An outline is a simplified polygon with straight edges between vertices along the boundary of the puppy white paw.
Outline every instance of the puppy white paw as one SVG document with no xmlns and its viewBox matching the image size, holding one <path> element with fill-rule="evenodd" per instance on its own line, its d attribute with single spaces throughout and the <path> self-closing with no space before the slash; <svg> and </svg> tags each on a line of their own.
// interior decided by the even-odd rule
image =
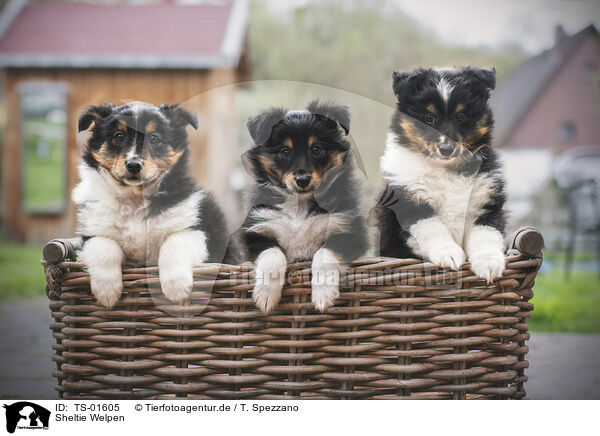
<svg viewBox="0 0 600 436">
<path fill-rule="evenodd" d="M 325 311 L 334 304 L 336 300 L 339 296 L 339 285 L 317 285 L 313 283 L 312 286 L 312 301 L 318 311 L 319 309 L 320 313 Z"/>
<path fill-rule="evenodd" d="M 253 289 L 253 299 L 257 307 L 263 312 L 267 313 L 271 311 L 277 305 L 280 300 L 282 292 L 283 285 L 277 284 L 266 285 L 264 284 L 255 284 L 255 287 Z"/>
<path fill-rule="evenodd" d="M 119 245 L 114 241 L 105 237 L 96 236 L 86 241 L 80 253 L 80 258 L 85 265 L 90 276 L 90 286 L 92 293 L 100 304 L 109 308 L 114 306 L 120 297 L 123 289 L 122 274 L 122 269 L 123 253 Z"/>
<path fill-rule="evenodd" d="M 255 275 L 255 284 L 252 295 L 256 306 L 262 311 L 266 313 L 271 311 L 277 304 L 281 298 L 282 290 L 284 284 L 287 265 L 287 260 L 281 249 L 275 247 L 266 250 L 261 253 L 256 260 Z"/>
<path fill-rule="evenodd" d="M 166 298 L 173 302 L 180 302 L 186 298 L 191 294 L 193 286 L 193 271 L 192 267 L 186 268 L 179 266 L 172 266 L 168 268 L 159 268 L 159 277 L 162 291 Z"/>
<path fill-rule="evenodd" d="M 339 296 L 340 273 L 342 266 L 337 256 L 332 251 L 325 248 L 321 248 L 314 254 L 312 265 L 312 277 L 311 281 L 312 289 L 312 302 L 319 311 L 323 312 L 333 305 Z"/>
<path fill-rule="evenodd" d="M 504 254 L 500 251 L 488 252 L 475 253 L 470 257 L 471 269 L 475 275 L 486 280 L 489 284 L 497 278 L 501 276 L 505 268 L 505 259 Z"/>
<path fill-rule="evenodd" d="M 462 248 L 457 244 L 453 242 L 449 242 L 449 243 L 432 248 L 428 254 L 429 259 L 432 263 L 440 265 L 442 267 L 457 270 L 461 268 L 465 261 L 465 254 Z"/>
<path fill-rule="evenodd" d="M 100 304 L 108 308 L 113 307 L 117 302 L 122 294 L 123 286 L 121 271 L 120 269 L 112 269 L 104 268 L 102 269 L 95 269 L 94 273 L 90 273 L 90 285 L 92 293 Z"/>
<path fill-rule="evenodd" d="M 180 302 L 191 295 L 193 288 L 193 267 L 205 261 L 208 255 L 206 247 L 206 236 L 204 232 L 193 230 L 187 230 L 170 235 L 163 244 L 160 249 L 158 261 L 159 273 L 159 278 L 163 294 L 171 301 L 176 302 Z"/>
</svg>

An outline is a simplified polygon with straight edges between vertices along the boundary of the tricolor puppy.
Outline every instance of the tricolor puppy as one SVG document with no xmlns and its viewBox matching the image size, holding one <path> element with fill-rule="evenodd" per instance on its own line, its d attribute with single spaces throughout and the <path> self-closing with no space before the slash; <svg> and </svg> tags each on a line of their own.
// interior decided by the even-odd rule
<svg viewBox="0 0 600 436">
<path fill-rule="evenodd" d="M 242 229 L 247 254 L 251 260 L 256 262 L 256 280 L 253 297 L 258 307 L 266 313 L 274 308 L 280 299 L 287 263 L 312 260 L 312 300 L 318 310 L 323 311 L 332 305 L 339 294 L 340 274 L 343 270 L 343 264 L 362 255 L 368 247 L 366 224 L 360 210 L 360 187 L 355 175 L 355 164 L 348 139 L 350 115 L 347 107 L 315 102 L 310 104 L 306 110 L 294 111 L 273 108 L 249 120 L 248 128 L 255 145 L 244 155 L 245 161 L 256 181 L 251 194 L 252 207 Z"/>
<path fill-rule="evenodd" d="M 374 211 L 380 233 L 380 255 L 396 257 L 421 257 L 447 268 L 459 269 L 467 257 L 474 273 L 490 282 L 501 275 L 504 269 L 505 185 L 502 170 L 496 154 L 491 145 L 493 118 L 488 99 L 495 86 L 495 70 L 471 67 L 456 69 L 419 69 L 408 72 L 395 72 L 393 76 L 393 89 L 397 99 L 397 107 L 393 116 L 381 165 L 387 185 Z"/>
<path fill-rule="evenodd" d="M 223 215 L 212 197 L 197 186 L 189 173 L 189 149 L 187 141 L 186 126 L 198 127 L 195 115 L 176 105 L 157 106 L 136 102 L 116 107 L 110 104 L 89 107 L 81 114 L 78 127 L 80 132 L 93 125 L 85 146 L 80 171 L 81 181 L 74 191 L 74 201 L 80 205 L 79 216 L 80 232 L 85 242 L 79 255 L 90 275 L 92 293 L 103 306 L 111 307 L 118 301 L 123 288 L 121 270 L 124 263 L 141 265 L 158 263 L 160 283 L 165 296 L 173 301 L 180 301 L 191 293 L 193 281 L 193 267 L 203 262 L 227 262 L 232 254 L 225 252 L 229 236 Z"/>
</svg>

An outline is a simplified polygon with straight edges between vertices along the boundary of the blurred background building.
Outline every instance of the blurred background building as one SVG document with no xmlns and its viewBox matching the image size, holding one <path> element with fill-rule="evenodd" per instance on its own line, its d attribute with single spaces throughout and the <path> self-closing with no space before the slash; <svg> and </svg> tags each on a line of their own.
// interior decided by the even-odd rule
<svg viewBox="0 0 600 436">
<path fill-rule="evenodd" d="M 579 197 L 577 204 L 579 223 L 574 223 L 573 206 L 569 204 L 569 186 L 554 183 L 567 171 L 586 174 L 587 179 L 600 185 L 600 38 L 596 27 L 592 24 L 573 34 L 567 34 L 560 24 L 555 27 L 555 40 L 553 46 L 539 54 L 528 58 L 518 65 L 500 84 L 492 98 L 492 104 L 496 121 L 495 144 L 501 151 L 505 161 L 509 185 L 513 227 L 532 223 L 543 229 L 548 245 L 559 250 L 567 250 L 576 242 L 569 236 L 569 227 L 574 226 L 593 231 L 596 235 L 581 232 L 579 246 L 590 251 L 600 247 L 596 241 L 600 203 L 593 196 Z M 557 164 L 568 149 L 586 149 L 587 159 L 573 159 L 559 171 Z"/>
<path fill-rule="evenodd" d="M 40 244 L 59 235 L 72 235 L 75 231 L 75 209 L 69 195 L 78 180 L 77 168 L 82 138 L 76 135 L 78 114 L 88 105 L 112 101 L 117 105 L 136 100 L 152 103 L 181 103 L 198 115 L 200 128 L 190 134 L 194 172 L 198 179 L 219 197 L 228 215 L 236 214 L 239 209 L 228 178 L 237 162 L 230 157 L 237 155 L 234 88 L 223 85 L 246 81 L 249 68 L 246 39 L 248 2 L 235 0 L 185 5 L 156 2 L 149 4 L 103 4 L 99 2 L 32 2 L 17 0 L 7 2 L 0 20 L 0 65 L 4 70 L 4 100 L 6 112 L 3 146 L 2 188 L 3 232 L 7 240 Z"/>
</svg>

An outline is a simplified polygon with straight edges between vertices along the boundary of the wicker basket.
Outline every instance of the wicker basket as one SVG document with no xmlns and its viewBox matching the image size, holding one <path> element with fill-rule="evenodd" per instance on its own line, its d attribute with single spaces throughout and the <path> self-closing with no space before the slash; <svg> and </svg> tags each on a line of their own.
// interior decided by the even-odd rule
<svg viewBox="0 0 600 436">
<path fill-rule="evenodd" d="M 157 267 L 127 267 L 123 269 L 124 293 L 117 306 L 109 310 L 97 305 L 89 290 L 89 278 L 81 263 L 73 260 L 78 240 L 53 240 L 43 249 L 53 330 L 58 397 L 66 399 L 132 399 L 182 397 L 202 399 L 395 399 L 404 398 L 461 399 L 470 398 L 519 399 L 525 396 L 524 389 L 528 332 L 526 320 L 532 312 L 532 286 L 541 262 L 542 236 L 533 229 L 521 229 L 513 239 L 504 276 L 490 286 L 473 275 L 466 264 L 460 272 L 439 270 L 435 265 L 412 259 L 363 259 L 353 264 L 337 304 L 325 313 L 316 312 L 310 301 L 310 264 L 301 263 L 290 266 L 282 300 L 275 311 L 267 316 L 256 310 L 251 297 L 253 280 L 250 266 L 205 265 L 196 269 L 193 298 L 178 306 L 161 297 Z"/>
</svg>

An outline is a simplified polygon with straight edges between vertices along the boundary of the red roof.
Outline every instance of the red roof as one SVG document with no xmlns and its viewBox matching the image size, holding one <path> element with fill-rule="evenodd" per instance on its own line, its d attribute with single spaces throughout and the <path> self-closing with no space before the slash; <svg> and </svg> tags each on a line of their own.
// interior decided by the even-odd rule
<svg viewBox="0 0 600 436">
<path fill-rule="evenodd" d="M 104 66 L 132 66 L 124 64 L 138 60 L 149 64 L 182 63 L 182 67 L 192 63 L 218 64 L 218 60 L 225 56 L 230 32 L 241 35 L 238 39 L 242 39 L 245 32 L 245 10 L 241 19 L 234 11 L 234 0 L 227 0 L 210 4 L 190 5 L 172 5 L 164 4 L 142 5 L 109 5 L 66 3 L 35 3 L 25 6 L 10 25 L 0 40 L 0 64 L 15 66 L 5 60 L 36 59 L 46 62 L 65 60 L 105 64 Z M 243 30 L 231 28 L 236 26 L 244 26 Z M 242 41 L 236 41 L 239 51 Z"/>
</svg>

